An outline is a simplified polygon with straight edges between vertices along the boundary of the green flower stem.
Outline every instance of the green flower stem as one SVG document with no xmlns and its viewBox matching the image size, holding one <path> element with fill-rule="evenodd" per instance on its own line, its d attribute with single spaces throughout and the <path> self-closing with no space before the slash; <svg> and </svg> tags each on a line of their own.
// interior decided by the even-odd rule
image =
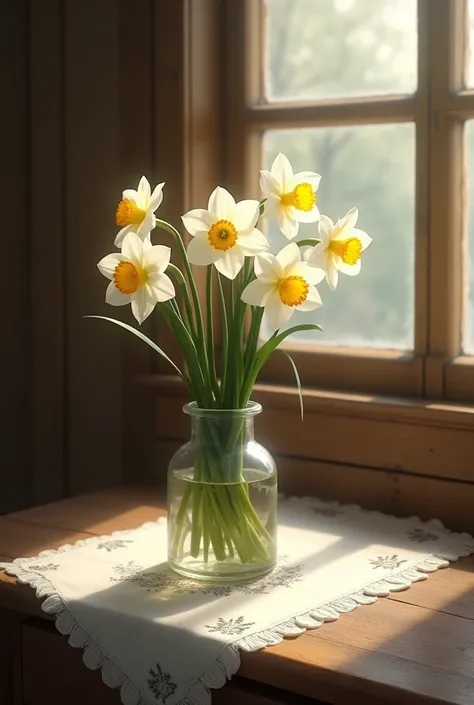
<svg viewBox="0 0 474 705">
<path fill-rule="evenodd" d="M 220 312 L 222 327 L 222 337 L 221 376 L 221 394 L 226 385 L 226 376 L 227 370 L 226 363 L 228 351 L 229 335 L 227 311 L 223 286 L 220 272 L 217 272 L 219 295 Z"/>
<path fill-rule="evenodd" d="M 187 326 L 194 341 L 196 337 L 196 333 L 194 325 L 194 319 L 193 314 L 187 282 L 180 269 L 171 263 L 168 266 L 168 271 L 172 274 L 183 289 L 183 297 L 185 307 Z"/>
<path fill-rule="evenodd" d="M 212 283 L 213 269 L 213 265 L 209 265 L 207 268 L 206 281 L 206 313 L 207 335 L 207 353 L 209 365 L 209 371 L 210 379 L 216 400 L 219 400 L 220 391 L 218 385 L 215 365 L 214 350 L 213 316 Z"/>
</svg>

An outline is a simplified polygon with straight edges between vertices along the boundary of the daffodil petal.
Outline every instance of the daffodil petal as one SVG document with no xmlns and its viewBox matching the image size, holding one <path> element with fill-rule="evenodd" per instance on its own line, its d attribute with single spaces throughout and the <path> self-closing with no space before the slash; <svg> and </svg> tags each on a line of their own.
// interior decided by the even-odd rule
<svg viewBox="0 0 474 705">
<path fill-rule="evenodd" d="M 143 252 L 143 245 L 141 239 L 134 232 L 130 232 L 125 236 L 122 246 L 122 253 L 126 259 L 132 262 L 141 266 L 142 262 Z"/>
<path fill-rule="evenodd" d="M 149 210 L 146 214 L 144 219 L 140 225 L 138 226 L 131 226 L 132 228 L 132 232 L 135 232 L 139 236 L 142 241 L 150 237 L 151 230 L 155 228 L 156 224 L 156 219 L 153 213 Z M 133 229 L 135 227 L 135 231 Z"/>
<path fill-rule="evenodd" d="M 320 214 L 319 210 L 317 206 L 313 206 L 313 208 L 309 211 L 302 211 L 295 209 L 295 216 L 299 223 L 313 223 L 317 222 L 320 218 Z"/>
<path fill-rule="evenodd" d="M 267 218 L 272 218 L 278 220 L 279 216 L 279 212 L 281 207 L 281 201 L 279 196 L 273 195 L 269 195 L 264 205 L 264 209 L 262 217 Z"/>
<path fill-rule="evenodd" d="M 322 306 L 322 301 L 319 293 L 314 286 L 310 285 L 308 289 L 307 296 L 304 302 L 303 302 L 295 307 L 299 310 L 305 312 L 314 310 Z"/>
<path fill-rule="evenodd" d="M 243 251 L 239 248 L 235 247 L 225 252 L 222 256 L 215 260 L 215 265 L 219 272 L 226 277 L 232 280 L 238 275 L 243 266 L 245 257 Z"/>
<path fill-rule="evenodd" d="M 160 274 L 158 277 L 150 282 L 150 287 L 152 288 L 153 294 L 156 299 L 156 301 L 161 302 L 166 301 L 175 297 L 175 288 L 173 283 L 169 276 L 165 274 Z"/>
<path fill-rule="evenodd" d="M 352 208 L 345 216 L 337 221 L 336 226 L 337 234 L 334 239 L 345 239 L 351 235 L 352 231 L 356 224 L 358 219 L 358 208 Z"/>
<path fill-rule="evenodd" d="M 282 266 L 276 257 L 272 253 L 265 252 L 256 255 L 254 262 L 254 268 L 255 274 L 259 280 L 265 283 L 270 283 L 274 284 L 278 279 L 283 277 L 284 271 Z"/>
<path fill-rule="evenodd" d="M 274 291 L 268 299 L 265 308 L 265 316 L 269 326 L 274 331 L 282 328 L 289 319 L 293 315 L 294 309 L 293 307 L 287 306 L 281 302 L 278 292 Z"/>
<path fill-rule="evenodd" d="M 251 232 L 257 222 L 259 215 L 259 202 L 256 200 L 244 200 L 235 204 L 234 213 L 234 219 L 233 224 L 240 235 Z"/>
<path fill-rule="evenodd" d="M 285 247 L 275 256 L 281 266 L 283 270 L 283 276 L 286 276 L 293 266 L 301 262 L 300 255 L 300 249 L 296 243 L 291 243 Z"/>
<path fill-rule="evenodd" d="M 188 260 L 192 264 L 200 266 L 204 266 L 214 263 L 219 256 L 219 252 L 213 248 L 212 248 L 206 235 L 199 235 L 191 240 L 188 246 L 187 251 Z"/>
<path fill-rule="evenodd" d="M 293 181 L 293 170 L 291 164 L 285 154 L 279 153 L 272 164 L 271 173 L 279 184 L 281 189 L 281 193 L 286 193 L 291 191 L 293 187 L 292 185 Z"/>
<path fill-rule="evenodd" d="M 114 244 L 117 247 L 121 247 L 122 244 L 124 239 L 128 233 L 133 232 L 133 225 L 128 225 L 121 229 L 117 234 L 115 239 Z"/>
<path fill-rule="evenodd" d="M 300 276 L 304 278 L 308 283 L 308 284 L 315 285 L 321 282 L 325 277 L 325 272 L 323 268 L 318 268 L 311 266 L 305 262 L 300 262 L 292 267 L 291 272 L 292 275 Z"/>
<path fill-rule="evenodd" d="M 301 171 L 303 172 L 296 173 L 293 177 L 292 189 L 299 184 L 304 183 L 309 183 L 312 187 L 314 191 L 317 191 L 319 187 L 321 179 L 321 175 L 314 172 L 308 171 Z"/>
<path fill-rule="evenodd" d="M 248 234 L 243 235 L 239 233 L 238 244 L 246 256 L 252 256 L 260 252 L 263 252 L 268 249 L 269 243 L 261 231 L 257 229 L 254 229 Z"/>
<path fill-rule="evenodd" d="M 164 273 L 169 264 L 171 255 L 171 248 L 163 245 L 151 246 L 145 253 L 145 267 L 152 267 L 160 274 Z"/>
<path fill-rule="evenodd" d="M 116 287 L 113 281 L 109 283 L 106 292 L 106 303 L 113 306 L 120 306 L 125 305 L 129 303 L 131 299 L 131 295 L 122 294 Z"/>
<path fill-rule="evenodd" d="M 319 233 L 322 244 L 326 244 L 329 240 L 334 229 L 334 224 L 332 220 L 328 216 L 321 214 L 319 222 Z"/>
<path fill-rule="evenodd" d="M 133 315 L 139 324 L 143 323 L 155 308 L 156 302 L 150 299 L 147 295 L 145 288 L 143 286 L 138 289 L 136 293 L 132 295 L 131 302 L 131 309 Z"/>
<path fill-rule="evenodd" d="M 326 270 L 326 277 L 329 288 L 334 291 L 336 289 L 338 282 L 338 271 L 335 265 L 332 261 L 331 257 L 327 259 L 329 262 L 328 267 Z"/>
<path fill-rule="evenodd" d="M 359 274 L 361 269 L 361 260 L 359 259 L 356 263 L 352 265 L 344 263 L 340 258 L 336 266 L 339 271 L 347 275 L 351 276 L 355 276 Z"/>
<path fill-rule="evenodd" d="M 267 198 L 273 195 L 279 198 L 282 192 L 279 183 L 274 175 L 270 172 L 265 170 L 260 170 L 260 188 L 263 193 Z"/>
<path fill-rule="evenodd" d="M 124 190 L 123 191 L 123 199 L 128 199 L 137 202 L 138 196 L 138 194 L 136 190 L 132 189 L 126 189 Z"/>
<path fill-rule="evenodd" d="M 219 219 L 217 214 L 204 209 L 193 209 L 185 214 L 181 218 L 186 229 L 193 237 L 198 233 L 208 232 L 213 223 L 214 223 Z"/>
<path fill-rule="evenodd" d="M 149 209 L 153 212 L 155 212 L 161 204 L 163 199 L 163 188 L 166 182 L 162 182 L 156 186 L 151 195 L 149 203 Z"/>
<path fill-rule="evenodd" d="M 365 232 L 359 229 L 355 228 L 352 231 L 351 235 L 352 237 L 356 237 L 361 242 L 362 246 L 362 250 L 364 250 L 369 246 L 372 241 L 372 238 Z"/>
<path fill-rule="evenodd" d="M 326 270 L 328 266 L 328 259 L 329 255 L 327 250 L 325 244 L 319 243 L 313 248 L 312 248 L 305 253 L 304 257 L 311 269 L 312 268 Z"/>
<path fill-rule="evenodd" d="M 265 283 L 257 279 L 249 284 L 244 290 L 241 297 L 244 302 L 250 305 L 260 307 L 265 305 L 274 288 L 272 284 Z"/>
<path fill-rule="evenodd" d="M 138 196 L 137 201 L 138 205 L 145 210 L 148 208 L 150 200 L 151 190 L 150 184 L 148 180 L 145 176 L 142 176 L 139 183 L 137 191 Z"/>
<path fill-rule="evenodd" d="M 280 207 L 277 214 L 280 229 L 287 239 L 291 240 L 298 234 L 299 228 L 299 224 L 298 220 L 294 216 L 295 209 L 292 207 Z"/>
<path fill-rule="evenodd" d="M 113 253 L 108 255 L 101 259 L 97 265 L 99 270 L 106 278 L 111 279 L 116 268 L 119 263 L 127 259 L 120 253 Z"/>
<path fill-rule="evenodd" d="M 232 221 L 235 207 L 235 201 L 231 194 L 223 187 L 217 186 L 209 198 L 208 209 L 210 211 L 217 214 L 218 219 L 227 219 Z"/>
</svg>

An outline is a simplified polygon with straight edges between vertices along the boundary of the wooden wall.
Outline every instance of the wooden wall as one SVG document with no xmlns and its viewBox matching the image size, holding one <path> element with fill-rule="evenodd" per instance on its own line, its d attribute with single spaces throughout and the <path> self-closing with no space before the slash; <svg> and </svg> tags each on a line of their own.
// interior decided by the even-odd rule
<svg viewBox="0 0 474 705">
<path fill-rule="evenodd" d="M 106 283 L 95 267 L 98 260 L 113 249 L 115 208 L 122 188 L 133 185 L 144 172 L 154 181 L 155 145 L 154 93 L 159 72 L 153 77 L 152 65 L 154 20 L 163 3 L 140 0 L 1 0 L 1 102 L 3 231 L 2 236 L 2 328 L 0 352 L 1 426 L 0 513 L 121 482 L 125 476 L 125 460 L 136 457 L 138 465 L 145 462 L 134 439 L 139 426 L 145 436 L 149 393 L 131 384 L 135 371 L 150 371 L 148 355 L 105 322 L 82 319 L 86 314 L 112 314 L 104 301 Z M 113 313 L 129 322 L 130 311 L 114 309 Z"/>
</svg>

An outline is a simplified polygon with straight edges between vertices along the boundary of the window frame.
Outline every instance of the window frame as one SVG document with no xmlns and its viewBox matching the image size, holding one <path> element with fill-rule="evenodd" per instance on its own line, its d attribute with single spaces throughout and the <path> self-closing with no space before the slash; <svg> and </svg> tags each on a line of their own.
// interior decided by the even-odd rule
<svg viewBox="0 0 474 705">
<path fill-rule="evenodd" d="M 412 95 L 395 95 L 293 102 L 263 102 L 264 0 L 225 0 L 226 45 L 231 47 L 225 84 L 226 181 L 229 188 L 239 196 L 259 193 L 260 144 L 264 131 L 269 128 L 312 127 L 412 122 L 416 131 L 415 223 L 415 277 L 414 300 L 415 323 L 413 352 L 331 346 L 312 346 L 290 342 L 286 346 L 294 355 L 304 383 L 310 386 L 416 397 L 441 397 L 464 400 L 474 395 L 474 358 L 461 355 L 462 288 L 458 285 L 462 271 L 463 227 L 463 206 L 459 197 L 462 181 L 463 118 L 474 117 L 474 91 L 461 91 L 464 49 L 464 21 L 467 10 L 467 0 L 418 0 L 418 90 Z M 274 356 L 262 372 L 261 381 L 292 384 L 292 372 L 283 356 Z"/>
</svg>

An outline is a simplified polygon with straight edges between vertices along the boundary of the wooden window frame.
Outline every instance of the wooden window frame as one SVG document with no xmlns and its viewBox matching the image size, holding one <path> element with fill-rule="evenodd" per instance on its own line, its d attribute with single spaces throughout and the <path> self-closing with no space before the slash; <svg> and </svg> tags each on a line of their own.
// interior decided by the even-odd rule
<svg viewBox="0 0 474 705">
<path fill-rule="evenodd" d="M 463 208 L 459 194 L 462 189 L 462 119 L 474 115 L 474 91 L 462 91 L 463 27 L 467 4 L 464 0 L 418 0 L 418 89 L 415 94 L 298 102 L 263 102 L 263 0 L 225 0 L 227 45 L 234 48 L 229 56 L 226 86 L 226 179 L 231 190 L 239 195 L 259 192 L 258 180 L 261 138 L 267 128 L 318 127 L 333 125 L 357 125 L 410 122 L 416 128 L 415 287 L 414 293 L 415 323 L 413 352 L 329 346 L 312 346 L 292 342 L 287 345 L 294 354 L 305 384 L 315 387 L 417 397 L 464 399 L 474 396 L 474 358 L 461 355 L 461 332 L 462 308 L 460 280 L 462 269 L 463 227 Z M 283 356 L 275 356 L 266 366 L 261 379 L 269 383 L 291 383 L 291 373 Z"/>
</svg>

